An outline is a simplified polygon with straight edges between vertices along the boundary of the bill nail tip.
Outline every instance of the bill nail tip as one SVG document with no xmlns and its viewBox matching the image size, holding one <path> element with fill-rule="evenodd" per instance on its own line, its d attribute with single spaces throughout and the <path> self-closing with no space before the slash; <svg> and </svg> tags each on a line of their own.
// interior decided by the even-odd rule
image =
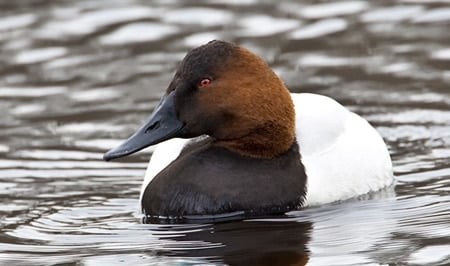
<svg viewBox="0 0 450 266">
<path fill-rule="evenodd" d="M 106 152 L 103 156 L 103 160 L 105 161 L 109 161 L 113 159 L 113 156 L 111 154 L 107 153 Z"/>
</svg>

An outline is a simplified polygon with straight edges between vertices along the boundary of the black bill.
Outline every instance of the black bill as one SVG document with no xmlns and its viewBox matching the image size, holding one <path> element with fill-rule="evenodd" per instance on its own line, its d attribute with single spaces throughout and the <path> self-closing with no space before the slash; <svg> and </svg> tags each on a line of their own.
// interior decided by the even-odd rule
<svg viewBox="0 0 450 266">
<path fill-rule="evenodd" d="M 163 98 L 156 109 L 142 127 L 123 143 L 119 146 L 111 150 L 104 154 L 103 159 L 107 161 L 126 156 L 141 150 L 147 147 L 161 142 L 174 137 L 183 129 L 184 123 L 178 120 L 174 106 L 173 92 Z"/>
</svg>

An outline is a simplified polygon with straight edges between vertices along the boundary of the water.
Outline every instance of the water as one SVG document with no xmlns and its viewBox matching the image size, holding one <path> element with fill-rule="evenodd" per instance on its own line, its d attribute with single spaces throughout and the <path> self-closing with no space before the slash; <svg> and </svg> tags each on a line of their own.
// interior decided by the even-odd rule
<svg viewBox="0 0 450 266">
<path fill-rule="evenodd" d="M 251 265 L 450 265 L 450 104 L 450 3 L 444 0 L 344 1 L 314 3 L 315 1 L 207 1 L 101 1 L 97 0 L 67 1 L 20 0 L 0 1 L 0 264 L 9 265 L 153 265 L 236 264 Z M 381 133 L 389 147 L 398 181 L 396 187 L 356 199 L 290 213 L 285 216 L 215 224 L 144 225 L 137 207 L 141 182 L 151 149 L 118 162 L 102 162 L 102 154 L 131 134 L 149 114 L 166 87 L 177 63 L 188 50 L 211 39 L 224 39 L 242 44 L 265 58 L 294 92 L 313 92 L 331 96 L 370 121 Z"/>
</svg>

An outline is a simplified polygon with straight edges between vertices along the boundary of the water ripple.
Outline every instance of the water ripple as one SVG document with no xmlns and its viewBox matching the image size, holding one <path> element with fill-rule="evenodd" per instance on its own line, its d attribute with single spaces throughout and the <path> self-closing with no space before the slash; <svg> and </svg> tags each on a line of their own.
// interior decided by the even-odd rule
<svg viewBox="0 0 450 266">
<path fill-rule="evenodd" d="M 347 15 L 359 13 L 365 10 L 369 7 L 368 6 L 367 2 L 359 1 L 342 1 L 344 2 L 339 2 L 319 4 L 314 5 L 306 6 L 300 9 L 300 14 L 304 17 L 310 19 L 315 19 Z"/>
<path fill-rule="evenodd" d="M 23 51 L 17 54 L 15 58 L 15 62 L 19 64 L 27 64 L 38 63 L 50 60 L 64 55 L 67 53 L 67 49 L 63 47 L 47 47 L 49 48 L 32 49 L 34 50 Z"/>
<path fill-rule="evenodd" d="M 130 6 L 126 7 L 121 7 L 88 12 L 85 13 L 80 16 L 77 12 L 71 12 L 75 18 L 67 19 L 67 11 L 60 15 L 66 18 L 61 21 L 47 23 L 34 34 L 39 38 L 54 39 L 58 39 L 65 36 L 82 36 L 93 33 L 101 28 L 111 25 L 136 20 L 154 18 L 160 14 L 158 10 L 143 6 Z"/>
<path fill-rule="evenodd" d="M 223 10 L 207 8 L 185 8 L 181 9 L 175 9 L 167 11 L 161 19 L 165 22 L 184 25 L 185 24 L 196 24 L 204 26 L 212 26 L 225 25 L 231 22 L 233 18 L 233 16 L 230 12 Z"/>
<path fill-rule="evenodd" d="M 19 14 L 21 15 L 17 15 L 6 17 L 2 17 L 0 20 L 0 31 L 4 31 L 8 30 L 9 31 L 14 29 L 21 28 L 29 26 L 34 23 L 37 19 L 36 15 L 32 14 Z"/>
<path fill-rule="evenodd" d="M 396 21 L 400 21 L 416 17 L 423 12 L 424 8 L 423 6 L 392 6 L 394 7 L 382 8 L 377 9 L 364 13 L 360 18 L 365 22 L 379 22 Z"/>
<path fill-rule="evenodd" d="M 284 32 L 294 29 L 300 26 L 300 22 L 296 20 L 290 19 L 273 18 L 265 16 L 257 15 L 259 16 L 249 16 L 242 19 L 237 23 L 242 29 L 236 32 L 240 36 L 258 37 L 272 35 Z"/>
<path fill-rule="evenodd" d="M 100 38 L 100 43 L 107 45 L 120 45 L 132 43 L 147 42 L 159 40 L 178 32 L 178 29 L 174 26 L 155 23 L 135 23 L 126 25 L 111 33 Z"/>
<path fill-rule="evenodd" d="M 65 87 L 56 86 L 52 86 L 50 87 L 2 87 L 0 91 L 0 97 L 6 98 L 4 97 L 25 98 L 29 98 L 42 97 L 57 94 L 61 94 L 67 91 Z"/>
<path fill-rule="evenodd" d="M 345 30 L 348 26 L 348 22 L 344 20 L 335 18 L 337 19 L 330 19 L 322 20 L 318 22 L 306 25 L 299 29 L 289 34 L 292 39 L 308 39 L 322 37 L 327 35 Z"/>
</svg>

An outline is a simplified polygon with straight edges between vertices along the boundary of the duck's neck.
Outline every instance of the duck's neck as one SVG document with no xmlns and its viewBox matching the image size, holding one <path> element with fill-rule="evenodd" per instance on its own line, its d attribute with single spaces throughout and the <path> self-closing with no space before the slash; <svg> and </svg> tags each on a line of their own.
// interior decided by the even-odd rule
<svg viewBox="0 0 450 266">
<path fill-rule="evenodd" d="M 266 124 L 253 130 L 248 134 L 240 138 L 223 140 L 216 140 L 215 145 L 223 147 L 231 151 L 247 157 L 266 159 L 275 158 L 288 151 L 295 141 L 295 129 L 290 127 L 291 126 L 272 122 L 264 123 Z"/>
</svg>

